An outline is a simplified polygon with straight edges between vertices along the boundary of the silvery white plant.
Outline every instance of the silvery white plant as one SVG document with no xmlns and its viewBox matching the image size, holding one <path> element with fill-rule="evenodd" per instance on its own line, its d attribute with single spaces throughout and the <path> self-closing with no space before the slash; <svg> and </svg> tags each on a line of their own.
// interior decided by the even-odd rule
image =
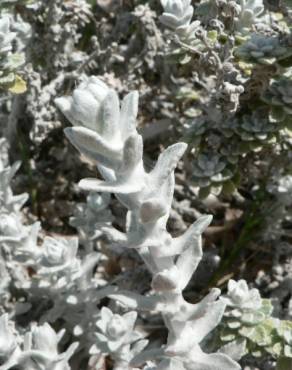
<svg viewBox="0 0 292 370">
<path fill-rule="evenodd" d="M 50 237 L 45 237 L 41 250 L 35 254 L 36 262 L 40 269 L 38 270 L 38 274 L 43 275 L 49 275 L 52 277 L 57 278 L 59 274 L 64 275 L 68 274 L 71 277 L 80 267 L 80 262 L 77 258 L 78 242 L 78 238 L 69 238 L 71 239 L 60 238 L 58 239 Z"/>
<path fill-rule="evenodd" d="M 12 11 L 8 11 L 1 13 L 4 15 L 9 17 L 11 31 L 15 33 L 14 44 L 13 49 L 19 53 L 19 52 L 23 52 L 32 36 L 32 29 L 30 23 L 26 22 L 21 16 L 22 15 L 18 14 L 14 16 L 11 12 Z"/>
<path fill-rule="evenodd" d="M 78 230 L 79 243 L 85 247 L 86 253 L 92 252 L 94 249 L 98 239 L 103 234 L 101 227 L 111 223 L 113 217 L 108 207 L 110 200 L 110 194 L 104 194 L 90 193 L 86 199 L 86 203 L 78 203 L 75 208 L 74 215 L 70 219 L 70 224 Z"/>
<path fill-rule="evenodd" d="M 44 325 L 32 328 L 31 333 L 27 334 L 24 339 L 25 349 L 24 353 L 22 354 L 17 362 L 21 368 L 31 368 L 37 370 L 53 369 L 54 370 L 71 370 L 68 361 L 76 350 L 78 346 L 77 342 L 71 344 L 67 351 L 61 354 L 58 353 L 58 344 L 65 332 L 64 330 L 56 334 L 49 324 L 44 324 Z"/>
<path fill-rule="evenodd" d="M 263 0 L 237 0 L 238 6 L 239 4 L 238 14 L 236 18 L 235 19 L 235 26 L 237 30 L 242 32 L 243 31 L 250 31 L 252 25 L 256 23 L 261 21 L 261 18 L 259 18 L 263 15 L 264 9 L 264 5 Z"/>
<path fill-rule="evenodd" d="M 59 238 L 45 237 L 42 245 L 38 246 L 36 242 L 27 247 L 22 248 L 18 257 L 24 266 L 32 268 L 35 272 L 33 276 L 21 284 L 20 288 L 28 294 L 31 304 L 27 311 L 37 309 L 36 305 L 40 302 L 47 302 L 51 307 L 45 310 L 40 310 L 40 322 L 46 322 L 53 323 L 60 319 L 63 321 L 63 326 L 69 334 L 78 338 L 80 354 L 78 363 L 82 361 L 84 356 L 88 355 L 88 350 L 95 342 L 96 322 L 99 316 L 98 306 L 103 298 L 116 290 L 108 284 L 105 280 L 94 275 L 95 267 L 102 257 L 101 253 L 92 251 L 85 254 L 81 257 L 77 252 L 78 246 L 78 238 Z"/>
<path fill-rule="evenodd" d="M 8 308 L 13 311 L 16 307 L 11 302 L 11 287 L 25 284 L 29 279 L 28 275 L 24 267 L 20 265 L 18 259 L 21 248 L 36 243 L 36 239 L 33 230 L 38 229 L 38 222 L 30 226 L 24 226 L 22 223 L 21 209 L 28 198 L 28 194 L 24 194 L 14 195 L 11 186 L 11 182 L 21 163 L 17 162 L 10 166 L 8 159 L 8 143 L 3 137 L 0 141 L 0 250 L 1 256 L 0 261 L 0 272 L 1 280 L 0 289 L 1 303 L 0 308 L 1 312 L 5 312 Z"/>
<path fill-rule="evenodd" d="M 3 306 L 5 306 L 9 300 L 10 297 L 9 286 L 11 282 L 11 278 L 6 267 L 6 265 L 5 261 L 1 256 L 0 261 L 0 298 Z"/>
<path fill-rule="evenodd" d="M 40 248 L 36 242 L 24 245 L 19 252 L 19 258 L 25 266 L 33 268 L 35 272 L 33 276 L 22 288 L 26 290 L 32 297 L 37 297 L 51 301 L 53 307 L 42 314 L 42 321 L 54 322 L 63 316 L 66 309 L 67 314 L 64 318 L 66 323 L 66 327 L 73 333 L 78 336 L 86 333 L 90 338 L 91 332 L 85 328 L 93 322 L 98 314 L 97 305 L 103 297 L 113 290 L 109 287 L 104 287 L 104 280 L 100 281 L 93 276 L 93 270 L 100 258 L 100 253 L 96 252 L 89 253 L 82 258 L 77 255 L 78 245 L 78 238 L 59 238 L 45 237 L 43 243 Z"/>
<path fill-rule="evenodd" d="M 50 325 L 46 324 L 39 326 L 33 326 L 30 331 L 26 332 L 23 336 L 16 331 L 12 322 L 8 320 L 8 315 L 5 314 L 0 317 L 0 340 L 1 344 L 0 357 L 0 370 L 7 370 L 13 368 L 36 370 L 71 370 L 68 361 L 76 350 L 78 346 L 77 342 L 71 344 L 65 352 L 59 354 L 58 345 L 65 332 L 63 329 L 60 333 L 56 333 Z"/>
<path fill-rule="evenodd" d="M 292 175 L 288 174 L 283 176 L 276 179 L 275 183 L 271 184 L 268 188 L 268 190 L 274 194 L 280 202 L 282 204 L 285 206 L 290 206 L 292 202 Z"/>
<path fill-rule="evenodd" d="M 193 16 L 194 10 L 193 6 L 191 4 L 191 0 L 161 0 L 161 4 L 164 10 L 163 14 L 160 16 L 160 20 L 164 25 L 173 30 L 174 30 L 177 35 L 183 38 L 191 39 L 195 37 L 195 32 L 200 26 L 200 21 L 191 21 Z"/>
<path fill-rule="evenodd" d="M 0 343 L 1 347 L 0 352 L 0 370 L 7 368 L 7 365 L 11 365 L 13 363 L 13 359 L 19 354 L 19 351 L 17 333 L 12 322 L 9 321 L 8 314 L 3 314 L 0 318 Z"/>
<path fill-rule="evenodd" d="M 126 313 L 123 315 L 114 314 L 108 307 L 102 307 L 99 318 L 96 323 L 98 330 L 95 334 L 96 340 L 96 344 L 91 348 L 90 353 L 101 352 L 105 354 L 110 354 L 112 359 L 114 360 L 115 365 L 114 369 L 119 370 L 128 369 L 130 366 L 130 361 L 147 345 L 148 341 L 143 338 L 143 333 L 138 331 L 134 328 L 137 316 L 137 312 L 134 311 Z"/>
<path fill-rule="evenodd" d="M 16 35 L 16 34 L 10 31 L 10 24 L 9 17 L 6 16 L 1 18 L 0 26 L 1 32 L 1 40 L 0 49 L 2 56 L 4 53 L 11 52 L 12 50 L 12 42 Z"/>
<path fill-rule="evenodd" d="M 25 246 L 31 245 L 31 243 L 35 243 L 34 234 L 32 231 L 38 228 L 39 223 L 29 226 L 24 226 L 22 223 L 22 216 L 20 211 L 29 196 L 25 193 L 17 195 L 14 195 L 11 187 L 11 182 L 20 165 L 20 162 L 15 162 L 11 167 L 8 162 L 8 145 L 6 139 L 1 139 L 0 146 L 1 150 L 0 153 L 0 246 L 2 254 L 6 260 L 13 264 L 15 263 L 14 259 L 18 254 L 20 249 Z"/>
<path fill-rule="evenodd" d="M 2 211 L 6 211 L 8 213 L 13 212 L 17 213 L 22 207 L 26 201 L 28 197 L 27 192 L 19 195 L 14 195 L 11 189 L 10 184 L 12 179 L 19 167 L 21 163 L 17 162 L 12 165 L 13 166 L 8 166 L 0 170 L 0 204 Z"/>
<path fill-rule="evenodd" d="M 40 223 L 36 222 L 31 225 L 23 225 L 20 210 L 27 198 L 27 194 L 15 196 L 10 186 L 11 180 L 19 165 L 9 166 L 7 152 L 8 147 L 5 140 L 1 140 L 0 173 L 1 194 L 0 213 L 0 246 L 1 256 L 0 271 L 1 281 L 0 285 L 1 311 L 8 311 L 12 314 L 28 313 L 30 309 L 35 311 L 40 302 L 50 302 L 51 308 L 47 310 L 40 310 L 40 322 L 54 322 L 58 319 L 63 318 L 68 332 L 80 338 L 80 349 L 88 348 L 94 343 L 95 323 L 99 313 L 97 306 L 102 298 L 114 290 L 105 286 L 105 281 L 94 277 L 93 273 L 94 267 L 102 256 L 98 252 L 91 250 L 81 258 L 78 254 L 78 238 L 62 238 L 44 237 L 42 245 L 38 245 L 38 238 L 40 234 Z M 27 298 L 25 303 L 11 302 L 12 289 L 26 293 Z M 31 268 L 34 272 L 33 276 L 29 276 L 27 268 Z"/>
<path fill-rule="evenodd" d="M 8 143 L 6 139 L 2 138 L 0 141 L 0 211 L 7 214 L 14 213 L 18 213 L 28 198 L 28 194 L 24 193 L 19 195 L 13 195 L 11 187 L 11 181 L 20 166 L 21 162 L 16 162 L 11 166 L 9 165 L 8 158 Z"/>
<path fill-rule="evenodd" d="M 237 282 L 231 279 L 228 283 L 228 292 L 226 298 L 228 306 L 236 308 L 249 309 L 257 310 L 261 307 L 262 301 L 260 294 L 258 290 L 254 288 L 250 290 L 245 280 L 240 280 Z"/>
<path fill-rule="evenodd" d="M 186 144 L 182 143 L 174 144 L 162 152 L 153 170 L 146 172 L 143 163 L 143 145 L 141 137 L 136 130 L 135 123 L 138 107 L 138 92 L 129 93 L 120 104 L 117 93 L 95 77 L 91 77 L 75 90 L 72 96 L 57 99 L 56 103 L 68 119 L 73 123 L 74 127 L 65 129 L 66 135 L 75 147 L 88 159 L 95 163 L 105 180 L 85 179 L 78 184 L 81 188 L 90 191 L 113 193 L 128 209 L 126 234 L 107 226 L 103 228 L 112 242 L 124 247 L 136 249 L 153 275 L 152 288 L 155 292 L 153 296 L 143 297 L 131 292 L 120 292 L 110 296 L 134 309 L 155 310 L 161 312 L 169 332 L 166 347 L 160 350 L 139 355 L 132 361 L 132 365 L 144 363 L 153 356 L 160 359 L 158 369 L 178 368 L 183 369 L 239 369 L 239 365 L 227 356 L 219 353 L 208 354 L 203 352 L 199 344 L 218 324 L 223 315 L 226 303 L 222 300 L 217 301 L 220 291 L 215 289 L 199 303 L 194 305 L 185 301 L 182 294 L 198 264 L 202 256 L 201 243 L 201 234 L 211 221 L 211 216 L 205 216 L 196 221 L 182 236 L 174 238 L 167 232 L 166 225 L 171 207 L 174 185 L 174 168 L 186 149 Z"/>
<path fill-rule="evenodd" d="M 39 230 L 39 224 L 37 221 L 35 224 L 27 226 L 23 225 L 21 219 L 20 214 L 11 213 L 9 214 L 1 214 L 0 229 L 0 245 L 3 253 L 5 253 L 7 260 L 11 261 L 11 263 L 15 263 L 18 258 L 22 259 L 22 256 L 26 254 L 28 250 L 35 248 L 37 235 Z"/>
<path fill-rule="evenodd" d="M 1 172 L 5 167 L 7 167 L 9 163 L 8 152 L 8 146 L 9 146 L 7 141 L 5 138 L 1 138 L 0 141 L 0 168 Z"/>
</svg>

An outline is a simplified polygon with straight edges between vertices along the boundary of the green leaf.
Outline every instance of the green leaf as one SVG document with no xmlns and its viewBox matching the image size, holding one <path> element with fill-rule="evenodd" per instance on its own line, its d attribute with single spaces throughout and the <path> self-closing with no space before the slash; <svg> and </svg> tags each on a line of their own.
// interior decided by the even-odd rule
<svg viewBox="0 0 292 370">
<path fill-rule="evenodd" d="M 228 195 L 233 194 L 235 192 L 236 188 L 236 187 L 233 181 L 229 180 L 223 183 L 223 188 L 222 190 L 223 194 Z"/>
<path fill-rule="evenodd" d="M 280 122 L 284 120 L 286 115 L 284 110 L 280 107 L 273 106 L 271 109 L 270 113 L 269 118 L 271 122 Z"/>
<path fill-rule="evenodd" d="M 212 41 L 213 42 L 217 41 L 218 36 L 218 32 L 215 30 L 210 30 L 212 31 L 208 31 L 207 35 L 208 39 Z"/>
<path fill-rule="evenodd" d="M 16 94 L 21 94 L 26 92 L 27 88 L 26 82 L 19 76 L 17 75 L 16 74 L 14 84 L 8 89 L 11 93 Z"/>
<path fill-rule="evenodd" d="M 200 188 L 199 193 L 199 198 L 202 199 L 207 198 L 210 193 L 211 189 L 210 187 L 203 187 L 205 188 Z"/>
</svg>

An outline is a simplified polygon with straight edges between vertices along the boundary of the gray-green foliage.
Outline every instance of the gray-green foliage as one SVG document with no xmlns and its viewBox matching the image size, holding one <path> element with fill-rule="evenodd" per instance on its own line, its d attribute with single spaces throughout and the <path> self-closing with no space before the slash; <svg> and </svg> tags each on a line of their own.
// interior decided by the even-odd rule
<svg viewBox="0 0 292 370">
<path fill-rule="evenodd" d="M 187 38 L 178 31 L 179 27 L 171 25 L 165 21 L 170 11 L 169 4 L 161 1 L 164 11 L 160 20 L 171 29 L 166 35 L 172 34 L 172 42 L 168 41 L 166 58 L 170 54 L 179 71 L 179 79 L 183 76 L 186 85 L 177 92 L 177 101 L 181 105 L 185 127 L 184 136 L 189 143 L 193 143 L 194 149 L 189 157 L 192 164 L 189 169 L 189 174 L 193 184 L 199 188 L 201 196 L 205 196 L 212 192 L 218 195 L 221 191 L 229 193 L 235 190 L 240 184 L 241 167 L 250 159 L 261 156 L 267 150 L 271 153 L 282 153 L 284 159 L 290 144 L 291 108 L 290 76 L 291 72 L 291 34 L 289 28 L 289 20 L 285 14 L 274 13 L 265 8 L 263 0 L 237 1 L 201 1 L 193 6 L 177 0 L 172 2 L 171 10 L 173 15 L 188 14 L 186 25 L 192 24 L 191 13 L 196 23 L 196 28 L 191 31 Z"/>
<path fill-rule="evenodd" d="M 191 127 L 188 131 L 189 137 L 193 138 L 199 150 L 198 156 L 196 155 L 190 175 L 191 179 L 195 185 L 199 186 L 201 195 L 206 195 L 210 192 L 218 194 L 222 191 L 229 193 L 235 189 L 238 183 L 238 171 L 247 155 L 251 155 L 251 153 L 258 153 L 268 147 L 272 147 L 285 140 L 287 136 L 286 129 L 290 127 L 289 119 L 283 114 L 278 112 L 267 106 L 263 106 L 248 114 L 238 115 L 218 124 L 218 127 L 205 121 L 206 130 L 203 135 L 197 134 L 197 126 Z"/>
<path fill-rule="evenodd" d="M 204 153 L 204 152 L 198 156 L 196 162 L 193 166 L 191 180 L 198 186 L 202 189 L 212 187 L 213 192 L 219 194 L 222 189 L 222 184 L 232 178 L 232 173 L 228 167 L 228 163 L 223 159 L 221 155 L 217 153 L 208 152 Z"/>
<path fill-rule="evenodd" d="M 283 76 L 283 77 L 277 80 L 271 81 L 269 86 L 267 90 L 263 93 L 262 98 L 266 103 L 276 107 L 282 111 L 284 115 L 288 117 L 292 115 L 292 79 L 288 77 Z"/>
<path fill-rule="evenodd" d="M 268 36 L 261 34 L 253 33 L 248 40 L 243 43 L 242 45 L 235 49 L 235 56 L 247 62 L 267 65 L 272 64 L 288 57 L 292 54 L 291 50 L 285 42 L 281 41 L 278 35 L 274 36 Z"/>
<path fill-rule="evenodd" d="M 219 329 L 218 336 L 224 352 L 233 351 L 237 348 L 237 354 L 263 358 L 270 356 L 275 359 L 281 364 L 283 358 L 292 359 L 292 321 L 282 320 L 272 317 L 273 307 L 270 299 L 262 299 L 257 289 L 249 289 L 245 280 L 240 280 L 237 282 L 230 280 L 228 284 L 228 290 L 227 294 L 224 298 L 227 304 L 223 319 Z"/>
</svg>

